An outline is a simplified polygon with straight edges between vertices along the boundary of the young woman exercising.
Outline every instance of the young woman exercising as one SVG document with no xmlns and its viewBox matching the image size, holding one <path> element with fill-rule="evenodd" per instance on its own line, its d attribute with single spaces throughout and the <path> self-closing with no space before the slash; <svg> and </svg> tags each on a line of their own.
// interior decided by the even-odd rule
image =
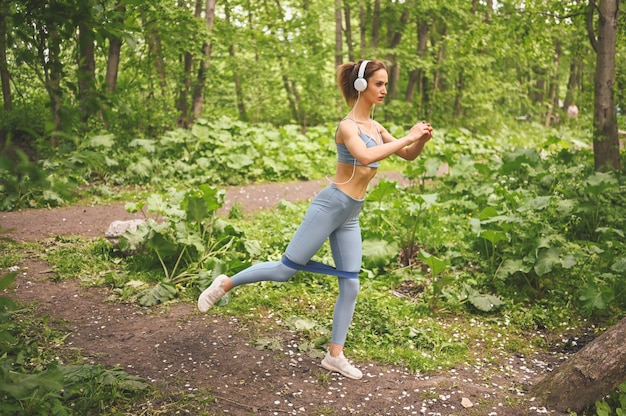
<svg viewBox="0 0 626 416">
<path fill-rule="evenodd" d="M 387 93 L 388 75 L 387 69 L 383 62 L 376 60 L 363 60 L 356 63 L 346 63 L 337 68 L 337 82 L 344 98 L 351 109 L 348 114 L 338 125 L 335 136 L 338 158 L 334 180 L 314 198 L 281 261 L 258 263 L 236 274 L 231 278 L 220 274 L 198 299 L 198 309 L 203 312 L 208 311 L 215 302 L 236 286 L 263 281 L 286 282 L 300 269 L 338 276 L 339 293 L 334 310 L 331 344 L 321 364 L 327 370 L 337 372 L 349 378 L 360 379 L 363 373 L 350 363 L 342 352 L 353 316 L 360 287 L 358 276 L 362 259 L 362 246 L 359 217 L 369 183 L 375 176 L 379 161 L 393 154 L 407 160 L 416 159 L 432 136 L 432 126 L 423 121 L 413 126 L 405 137 L 396 139 L 383 127 L 370 116 L 373 106 L 382 103 Z M 335 268 L 311 260 L 327 239 L 330 241 Z"/>
</svg>

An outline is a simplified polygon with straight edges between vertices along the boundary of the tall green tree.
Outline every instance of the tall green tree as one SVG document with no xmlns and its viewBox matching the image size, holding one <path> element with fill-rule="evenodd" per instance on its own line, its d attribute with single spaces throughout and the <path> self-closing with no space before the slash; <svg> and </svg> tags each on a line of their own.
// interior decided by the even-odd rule
<svg viewBox="0 0 626 416">
<path fill-rule="evenodd" d="M 417 118 L 427 118 L 438 125 L 457 124 L 475 130 L 488 131 L 523 114 L 540 123 L 557 121 L 562 103 L 577 102 L 583 115 L 592 113 L 596 61 L 591 45 L 583 41 L 587 1 L 527 0 L 440 2 L 433 0 L 223 0 L 106 0 L 102 1 L 54 0 L 2 0 L 6 10 L 6 64 L 0 70 L 5 96 L 13 98 L 13 106 L 30 110 L 46 107 L 47 117 L 30 117 L 38 122 L 28 124 L 33 139 L 47 135 L 61 141 L 58 131 L 80 135 L 106 128 L 124 142 L 136 136 L 152 137 L 176 126 L 189 127 L 199 117 L 227 116 L 252 122 L 295 123 L 305 127 L 334 120 L 344 109 L 335 85 L 334 70 L 340 61 L 377 58 L 386 61 L 391 71 L 388 99 L 376 116 L 397 123 L 409 123 Z M 625 78 L 624 59 L 617 55 L 614 84 Z M 618 90 L 612 106 L 625 106 Z M 0 122 L 12 119 L 5 107 Z M 594 34 L 599 22 L 593 18 Z"/>
</svg>

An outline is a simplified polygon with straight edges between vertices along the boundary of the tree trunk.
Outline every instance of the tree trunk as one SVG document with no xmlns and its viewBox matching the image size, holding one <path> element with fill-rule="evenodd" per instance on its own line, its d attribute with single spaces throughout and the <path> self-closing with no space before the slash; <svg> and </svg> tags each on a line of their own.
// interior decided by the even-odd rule
<svg viewBox="0 0 626 416">
<path fill-rule="evenodd" d="M 142 10 L 141 13 L 142 18 L 146 27 L 146 33 L 145 35 L 147 44 L 155 66 L 161 90 L 161 95 L 164 96 L 167 94 L 167 88 L 166 67 L 162 51 L 161 40 L 157 32 L 154 28 L 155 23 L 149 21 L 146 12 Z"/>
<path fill-rule="evenodd" d="M 178 94 L 177 104 L 177 108 L 179 112 L 178 126 L 184 128 L 188 128 L 193 118 L 189 109 L 190 107 L 189 98 L 191 90 L 191 82 L 194 59 L 192 53 L 186 50 L 183 54 L 183 70 L 184 74 Z M 203 8 L 203 0 L 196 0 L 194 14 L 194 18 L 201 19 Z M 181 7 L 185 8 L 186 2 L 180 1 Z"/>
<path fill-rule="evenodd" d="M 391 64 L 390 73 L 388 92 L 386 100 L 388 101 L 397 98 L 398 94 L 398 85 L 400 77 L 400 68 L 395 54 L 392 52 L 387 55 L 387 58 Z M 390 51 L 394 51 L 400 43 L 404 34 L 403 29 L 406 26 L 411 14 L 411 10 L 414 6 L 412 2 L 408 2 L 405 6 L 402 15 L 401 14 L 399 29 L 390 34 L 388 47 Z"/>
<path fill-rule="evenodd" d="M 86 122 L 95 110 L 93 103 L 93 98 L 95 83 L 95 54 L 94 35 L 92 25 L 91 11 L 92 3 L 88 1 L 82 5 L 78 15 L 78 59 L 77 64 L 78 70 L 77 74 L 78 80 L 78 96 L 80 111 L 80 119 L 82 123 Z"/>
<path fill-rule="evenodd" d="M 341 65 L 343 61 L 343 41 L 342 18 L 342 4 L 341 0 L 335 0 L 335 68 Z"/>
<path fill-rule="evenodd" d="M 485 22 L 490 22 L 493 14 L 493 0 L 487 0 L 486 3 Z"/>
<path fill-rule="evenodd" d="M 348 62 L 355 62 L 354 48 L 352 36 L 351 15 L 351 9 L 349 3 L 344 3 L 344 10 L 345 32 L 346 42 L 348 50 Z"/>
<path fill-rule="evenodd" d="M 545 125 L 549 126 L 560 121 L 559 118 L 559 70 L 561 51 L 562 53 L 561 40 L 555 39 L 554 68 L 550 81 L 548 96 L 550 103 L 550 108 L 546 118 Z"/>
<path fill-rule="evenodd" d="M 417 24 L 417 56 L 423 59 L 426 53 L 429 31 L 429 27 L 425 19 L 418 17 Z M 405 101 L 409 102 L 413 102 L 416 88 L 419 87 L 418 93 L 422 95 L 422 79 L 424 75 L 424 69 L 416 69 L 411 72 L 405 96 Z"/>
<path fill-rule="evenodd" d="M 54 22 L 49 21 L 45 30 L 41 27 L 40 32 L 41 39 L 47 39 L 47 44 L 42 44 L 38 52 L 41 66 L 44 68 L 45 86 L 47 92 L 50 100 L 50 105 L 54 126 L 54 132 L 62 131 L 61 108 L 62 91 L 60 85 L 62 65 L 60 61 L 60 40 L 57 28 Z M 52 134 L 50 139 L 51 147 L 56 148 L 59 144 L 59 135 Z"/>
<path fill-rule="evenodd" d="M 292 84 L 286 74 L 283 71 L 282 79 L 284 88 L 286 92 L 288 101 L 289 103 L 289 107 L 291 111 L 293 119 L 299 121 L 299 116 L 297 99 L 298 97 L 295 91 L 291 88 Z"/>
<path fill-rule="evenodd" d="M 366 13 L 365 8 L 362 1 L 359 8 L 359 19 L 360 41 L 360 57 L 361 59 L 365 57 L 367 45 L 366 40 Z"/>
<path fill-rule="evenodd" d="M 575 103 L 578 94 L 576 93 L 580 90 L 581 82 L 582 64 L 580 58 L 576 56 L 573 59 L 570 65 L 569 75 L 565 99 L 563 105 L 563 109 L 567 109 L 571 103 Z"/>
<path fill-rule="evenodd" d="M 212 44 L 208 39 L 204 46 L 204 56 L 199 67 L 197 79 L 194 90 L 193 99 L 193 112 L 194 120 L 201 116 L 204 100 L 207 74 L 209 67 L 212 48 Z M 205 22 L 208 29 L 208 33 L 212 33 L 215 19 L 215 9 L 217 0 L 207 0 L 206 3 L 205 18 Z"/>
<path fill-rule="evenodd" d="M 615 83 L 616 45 L 618 24 L 619 0 L 603 0 L 598 3 L 598 25 L 597 54 L 594 99 L 594 162 L 596 171 L 620 171 L 621 169 L 616 111 L 613 93 Z"/>
<path fill-rule="evenodd" d="M 247 114 L 243 92 L 242 83 L 241 79 L 240 72 L 237 67 L 236 62 L 235 46 L 231 41 L 228 47 L 229 55 L 234 70 L 233 75 L 235 87 L 236 98 L 237 106 L 239 114 L 239 120 L 247 122 L 249 119 Z M 228 25 L 231 25 L 231 19 L 230 8 L 226 2 L 225 7 L 225 20 Z"/>
<path fill-rule="evenodd" d="M 107 64 L 105 78 L 105 92 L 111 93 L 117 90 L 117 83 L 121 53 L 122 39 L 115 35 L 111 35 L 109 42 L 109 46 Z M 120 14 L 117 20 L 117 24 L 123 27 L 125 7 L 120 0 L 118 0 L 117 3 L 116 9 Z"/>
<path fill-rule="evenodd" d="M 454 114 L 453 112 L 455 118 L 459 118 L 463 115 L 462 106 L 462 97 L 464 93 L 465 85 L 465 79 L 464 72 L 462 69 L 459 74 L 459 78 L 457 82 L 457 86 L 455 94 L 454 105 Z"/>
<path fill-rule="evenodd" d="M 122 40 L 116 37 L 112 37 L 109 42 L 109 49 L 108 53 L 107 66 L 105 78 L 105 90 L 107 93 L 111 93 L 115 91 L 117 87 L 117 82 L 119 71 L 119 67 L 121 54 L 121 50 Z"/>
<path fill-rule="evenodd" d="M 119 68 L 121 55 L 122 39 L 118 36 L 112 33 L 108 37 L 109 45 L 106 63 L 106 71 L 104 81 L 104 93 L 111 94 L 115 92 L 117 88 L 117 83 L 119 72 Z M 125 5 L 121 4 L 121 0 L 117 0 L 114 9 L 117 16 L 112 19 L 119 28 L 124 28 L 124 15 L 126 11 Z M 98 116 L 103 123 L 105 129 L 109 130 L 109 121 L 106 110 L 106 102 L 100 101 Z"/>
<path fill-rule="evenodd" d="M 380 14 L 380 0 L 374 0 L 374 9 L 372 19 L 372 35 L 371 46 L 374 50 L 378 47 L 379 41 Z"/>
<path fill-rule="evenodd" d="M 12 95 L 10 83 L 10 74 L 8 69 L 7 52 L 7 23 L 6 21 L 9 10 L 9 0 L 1 0 L 0 3 L 0 77 L 2 89 L 3 101 L 3 108 L 7 111 L 12 111 Z"/>
<path fill-rule="evenodd" d="M 532 388 L 530 393 L 551 410 L 563 412 L 571 411 L 580 412 L 595 401 L 603 398 L 620 385 L 626 377 L 626 344 L 624 340 L 626 336 L 626 317 L 617 324 L 566 361 L 557 369 L 547 376 Z"/>
</svg>

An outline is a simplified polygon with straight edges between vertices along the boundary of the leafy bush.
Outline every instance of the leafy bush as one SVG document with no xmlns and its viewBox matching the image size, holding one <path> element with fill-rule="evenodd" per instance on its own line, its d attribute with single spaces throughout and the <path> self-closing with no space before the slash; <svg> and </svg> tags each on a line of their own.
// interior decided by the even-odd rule
<svg viewBox="0 0 626 416">
<path fill-rule="evenodd" d="M 21 151 L 17 150 L 14 157 L 0 156 L 0 211 L 8 211 L 23 208 L 31 208 L 39 206 L 56 206 L 61 205 L 71 198 L 72 191 L 75 187 L 72 181 L 61 175 L 51 174 L 49 170 L 29 160 L 26 154 Z"/>
<path fill-rule="evenodd" d="M 149 306 L 169 300 L 176 296 L 180 290 L 189 283 L 198 283 L 199 278 L 202 286 L 206 285 L 206 279 L 210 277 L 206 269 L 227 270 L 236 269 L 246 265 L 246 261 L 257 251 L 254 242 L 247 241 L 243 233 L 217 216 L 216 212 L 223 204 L 223 192 L 207 185 L 201 186 L 187 191 L 174 192 L 166 197 L 156 194 L 150 195 L 145 206 L 147 214 L 156 214 L 156 218 L 149 218 L 138 226 L 135 231 L 126 231 L 119 240 L 119 249 L 126 254 L 129 261 L 144 269 L 156 260 L 161 266 L 164 275 L 155 286 L 144 291 L 140 296 L 139 301 L 142 305 Z M 127 204 L 127 209 L 131 212 L 138 212 L 144 208 L 144 203 Z"/>
</svg>

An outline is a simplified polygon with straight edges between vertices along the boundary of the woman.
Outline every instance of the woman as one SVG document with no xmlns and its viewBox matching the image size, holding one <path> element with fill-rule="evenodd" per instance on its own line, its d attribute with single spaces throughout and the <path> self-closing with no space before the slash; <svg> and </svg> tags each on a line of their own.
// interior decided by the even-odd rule
<svg viewBox="0 0 626 416">
<path fill-rule="evenodd" d="M 384 64 L 377 60 L 369 61 L 363 60 L 356 63 L 347 63 L 340 66 L 337 72 L 337 82 L 348 105 L 352 107 L 346 118 L 340 122 L 335 135 L 338 158 L 334 180 L 314 198 L 301 224 L 287 248 L 282 261 L 258 263 L 230 278 L 221 274 L 200 296 L 197 303 L 200 311 L 205 312 L 218 300 L 236 286 L 263 281 L 286 282 L 299 270 L 319 272 L 338 276 L 339 293 L 334 311 L 331 344 L 321 364 L 325 368 L 353 379 L 360 379 L 363 373 L 351 364 L 343 354 L 343 348 L 352 319 L 360 287 L 358 276 L 361 267 L 362 243 L 358 217 L 370 182 L 376 174 L 379 161 L 395 154 L 406 160 L 414 160 L 421 152 L 426 142 L 431 139 L 432 131 L 430 124 L 423 122 L 414 125 L 405 137 L 396 139 L 383 127 L 369 116 L 374 105 L 382 103 L 387 92 L 388 73 Z M 315 255 L 328 238 L 336 268 L 309 261 Z"/>
</svg>

